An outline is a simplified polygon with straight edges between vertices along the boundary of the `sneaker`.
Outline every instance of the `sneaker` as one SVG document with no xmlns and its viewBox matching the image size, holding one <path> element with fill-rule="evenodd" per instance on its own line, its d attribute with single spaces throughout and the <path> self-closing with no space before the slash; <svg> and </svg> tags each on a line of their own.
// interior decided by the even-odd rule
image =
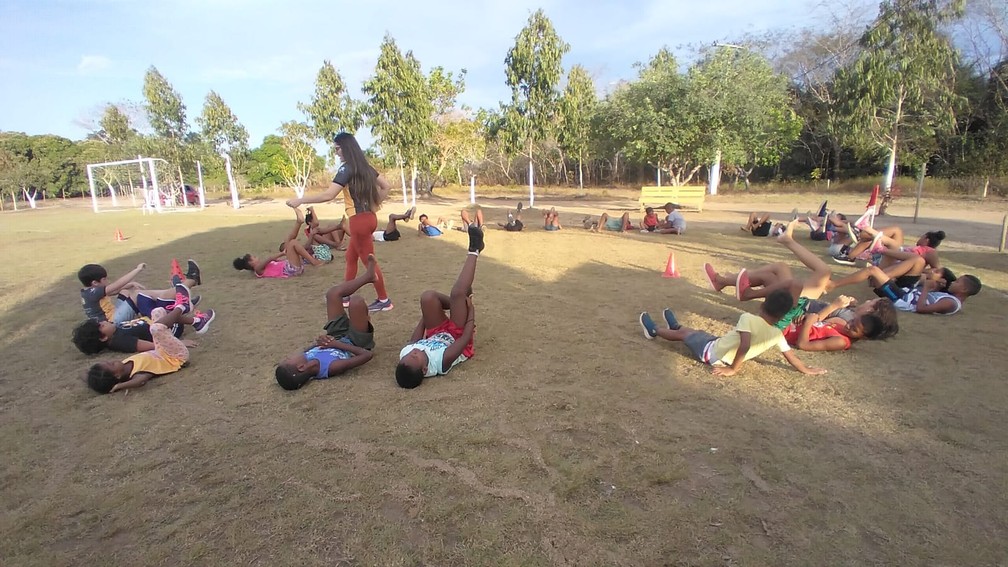
<svg viewBox="0 0 1008 567">
<path fill-rule="evenodd" d="M 845 255 L 841 256 L 832 256 L 833 261 L 839 264 L 851 266 L 856 265 L 856 260 L 852 259 Z"/>
<path fill-rule="evenodd" d="M 825 218 L 827 216 L 828 212 L 828 200 L 825 200 L 820 207 L 818 211 L 818 215 L 817 216 L 821 218 Z"/>
<path fill-rule="evenodd" d="M 199 304 L 201 300 L 201 296 L 199 295 L 193 295 L 195 296 L 190 296 L 190 301 L 189 299 L 190 304 L 194 307 Z"/>
<path fill-rule="evenodd" d="M 469 246 L 468 248 L 469 252 L 481 252 L 485 247 L 483 231 L 479 227 L 472 223 L 467 230 L 469 237 Z"/>
<path fill-rule="evenodd" d="M 652 339 L 657 336 L 657 328 L 653 320 L 647 312 L 642 312 L 639 317 L 640 324 L 644 332 L 645 338 Z"/>
<path fill-rule="evenodd" d="M 742 269 L 737 275 L 735 289 L 735 295 L 737 300 L 742 301 L 742 297 L 745 291 L 749 289 L 750 285 L 748 274 L 746 269 Z"/>
<path fill-rule="evenodd" d="M 180 283 L 174 286 L 176 291 L 175 302 L 170 308 L 175 309 L 181 308 L 184 313 L 189 313 L 191 309 L 191 294 L 189 289 L 184 284 Z"/>
<path fill-rule="evenodd" d="M 368 306 L 368 311 L 370 312 L 389 311 L 393 309 L 393 305 L 390 299 L 383 300 L 376 300 Z"/>
<path fill-rule="evenodd" d="M 187 268 L 186 277 L 194 281 L 196 283 L 193 285 L 201 285 L 201 272 L 199 267 L 197 263 L 193 260 L 189 259 L 187 263 L 188 264 Z"/>
<path fill-rule="evenodd" d="M 519 213 L 522 211 L 523 207 L 522 202 L 519 201 L 516 208 Z"/>
<path fill-rule="evenodd" d="M 793 208 L 791 212 L 791 220 L 793 221 L 797 219 L 799 215 L 798 210 L 797 208 Z"/>
<path fill-rule="evenodd" d="M 412 205 L 404 214 L 407 218 L 404 220 L 411 221 L 416 211 L 416 207 Z"/>
<path fill-rule="evenodd" d="M 678 330 L 681 326 L 678 322 L 676 317 L 672 310 L 668 308 L 663 310 L 663 316 L 670 330 Z"/>
<path fill-rule="evenodd" d="M 213 321 L 216 315 L 214 309 L 209 309 L 205 312 L 197 311 L 194 317 L 193 327 L 197 334 L 205 334 L 209 328 L 209 324 Z"/>
<path fill-rule="evenodd" d="M 350 297 L 348 296 L 342 298 L 342 304 L 344 308 L 348 308 L 350 305 Z"/>
<path fill-rule="evenodd" d="M 720 294 L 720 290 L 717 288 L 716 281 L 716 272 L 711 263 L 705 263 L 703 267 L 707 280 L 712 290 Z"/>
</svg>

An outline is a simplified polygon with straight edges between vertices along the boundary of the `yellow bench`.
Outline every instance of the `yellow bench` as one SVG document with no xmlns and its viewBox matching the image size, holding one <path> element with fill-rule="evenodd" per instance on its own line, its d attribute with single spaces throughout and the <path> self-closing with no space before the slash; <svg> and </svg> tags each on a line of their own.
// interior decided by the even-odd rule
<svg viewBox="0 0 1008 567">
<path fill-rule="evenodd" d="M 675 203 L 685 209 L 702 210 L 706 192 L 706 186 L 643 186 L 639 200 L 640 207 L 642 211 L 648 206 L 660 208 L 667 202 Z"/>
</svg>

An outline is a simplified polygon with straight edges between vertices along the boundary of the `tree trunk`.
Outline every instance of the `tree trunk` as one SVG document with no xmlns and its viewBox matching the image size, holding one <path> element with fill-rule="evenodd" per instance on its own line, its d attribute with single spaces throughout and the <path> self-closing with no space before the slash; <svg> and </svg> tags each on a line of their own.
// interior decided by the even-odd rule
<svg viewBox="0 0 1008 567">
<path fill-rule="evenodd" d="M 530 202 L 529 207 L 534 208 L 534 176 L 533 153 L 532 141 L 529 137 L 529 167 L 528 174 L 529 180 L 529 200 Z"/>
<path fill-rule="evenodd" d="M 716 152 L 714 160 L 710 167 L 710 170 L 708 184 L 708 193 L 711 195 L 717 195 L 720 177 L 722 153 L 719 148 Z"/>
<path fill-rule="evenodd" d="M 404 166 L 404 162 L 401 153 L 397 149 L 397 162 L 400 170 L 401 182 L 402 186 L 403 204 L 406 205 L 408 201 L 407 202 L 406 184 Z"/>
<path fill-rule="evenodd" d="M 579 151 L 578 160 L 578 172 L 579 192 L 583 193 L 584 189 L 583 168 L 583 163 L 582 152 Z"/>
<path fill-rule="evenodd" d="M 225 163 L 226 173 L 228 180 L 232 203 L 232 207 L 236 210 L 240 208 L 239 196 L 236 183 L 233 176 L 231 159 L 228 153 L 222 153 Z M 202 207 L 204 198 L 201 186 L 200 198 Z M 303 197 L 304 191 L 301 191 L 297 198 Z M 185 198 L 184 191 L 184 185 L 183 188 L 183 198 Z"/>
</svg>

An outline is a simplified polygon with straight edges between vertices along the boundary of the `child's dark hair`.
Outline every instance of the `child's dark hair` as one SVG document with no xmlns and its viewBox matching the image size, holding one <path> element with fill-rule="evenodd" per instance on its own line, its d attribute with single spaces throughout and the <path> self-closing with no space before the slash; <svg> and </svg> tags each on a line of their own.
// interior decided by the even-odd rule
<svg viewBox="0 0 1008 567">
<path fill-rule="evenodd" d="M 90 318 L 74 328 L 72 336 L 72 342 L 81 352 L 87 355 L 97 354 L 106 348 L 106 343 L 100 339 L 102 338 L 99 322 Z"/>
<path fill-rule="evenodd" d="M 251 254 L 247 254 L 245 255 L 234 259 L 233 265 L 236 270 L 252 270 L 253 268 L 251 264 Z"/>
<path fill-rule="evenodd" d="M 881 298 L 876 304 L 875 311 L 871 314 L 880 320 L 881 324 L 881 329 L 878 335 L 874 337 L 865 337 L 874 340 L 884 340 L 897 334 L 899 330 L 898 320 L 897 316 L 898 312 L 890 299 L 886 298 Z"/>
<path fill-rule="evenodd" d="M 299 372 L 295 366 L 288 364 L 279 364 L 276 369 L 275 376 L 278 383 L 284 390 L 297 390 L 306 384 L 309 380 L 315 376 L 314 372 L 307 371 Z"/>
<path fill-rule="evenodd" d="M 421 214 L 418 218 L 418 220 L 422 222 L 423 220 L 428 218 L 428 215 L 424 214 Z"/>
<path fill-rule="evenodd" d="M 651 214 L 655 212 L 654 211 L 653 207 L 646 207 L 645 211 L 647 214 Z"/>
<path fill-rule="evenodd" d="M 972 296 L 977 294 L 982 288 L 982 284 L 979 278 L 973 275 L 968 274 L 960 277 L 967 282 L 965 291 L 968 296 Z"/>
<path fill-rule="evenodd" d="M 937 248 L 946 237 L 946 232 L 939 230 L 937 231 L 930 231 L 924 234 L 924 238 L 927 240 L 927 245 L 933 248 Z"/>
<path fill-rule="evenodd" d="M 423 369 L 412 368 L 404 363 L 400 361 L 396 368 L 395 375 L 397 383 L 400 387 L 407 389 L 411 389 L 415 388 L 421 384 L 424 378 L 424 374 Z"/>
<path fill-rule="evenodd" d="M 105 268 L 96 264 L 85 264 L 78 272 L 78 277 L 82 284 L 87 287 L 91 286 L 92 282 L 99 281 L 108 276 L 108 274 Z"/>
<path fill-rule="evenodd" d="M 794 299 L 790 292 L 782 289 L 770 293 L 766 298 L 762 307 L 762 311 L 769 316 L 777 320 L 784 316 L 794 305 Z"/>
<path fill-rule="evenodd" d="M 101 394 L 106 394 L 110 392 L 115 385 L 120 381 L 115 374 L 100 364 L 95 364 L 89 368 L 87 376 L 87 383 L 90 388 Z"/>
<path fill-rule="evenodd" d="M 860 321 L 862 326 L 863 337 L 866 339 L 873 340 L 878 339 L 884 331 L 884 326 L 882 320 L 877 316 L 873 314 L 867 314 L 860 317 Z"/>
</svg>

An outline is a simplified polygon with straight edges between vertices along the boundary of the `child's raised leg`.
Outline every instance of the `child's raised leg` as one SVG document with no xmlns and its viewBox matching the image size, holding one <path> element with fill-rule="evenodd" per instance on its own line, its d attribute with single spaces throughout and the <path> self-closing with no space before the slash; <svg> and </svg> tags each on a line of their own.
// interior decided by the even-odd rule
<svg viewBox="0 0 1008 567">
<path fill-rule="evenodd" d="M 622 227 L 622 231 L 628 231 L 633 229 L 633 226 L 630 220 L 630 216 L 629 212 L 625 212 L 621 218 Z"/>
<path fill-rule="evenodd" d="M 470 294 L 474 280 L 478 258 L 484 247 L 483 232 L 477 227 L 471 226 L 468 230 L 470 245 L 460 273 L 451 290 L 449 299 L 450 305 L 450 319 L 460 328 L 464 327 L 469 316 L 469 311 L 467 303 L 467 299 Z"/>
<path fill-rule="evenodd" d="M 342 282 L 329 288 L 326 293 L 327 316 L 329 321 L 335 320 L 348 311 L 343 308 L 343 298 L 350 297 L 349 316 L 352 328 L 366 333 L 368 329 L 369 314 L 366 303 L 361 297 L 352 295 L 363 286 L 373 282 L 375 278 L 377 262 L 373 254 L 369 254 L 365 262 L 366 270 L 352 280 Z"/>
<path fill-rule="evenodd" d="M 293 266 L 297 267 L 302 265 L 302 259 L 314 266 L 319 266 L 325 263 L 309 254 L 302 244 L 296 240 L 290 240 L 286 245 L 284 249 L 287 261 Z"/>
<path fill-rule="evenodd" d="M 836 288 L 867 281 L 871 278 L 873 286 L 878 287 L 890 279 L 906 275 L 920 275 L 923 271 L 925 264 L 924 257 L 915 256 L 890 266 L 884 270 L 876 266 L 869 266 L 845 277 L 835 281 L 827 282 L 826 291 L 831 291 Z"/>
<path fill-rule="evenodd" d="M 796 257 L 800 261 L 811 270 L 811 274 L 805 280 L 799 295 L 812 299 L 818 299 L 826 290 L 826 286 L 832 275 L 832 269 L 817 255 L 813 253 L 793 239 L 793 231 L 798 221 L 792 220 L 786 227 L 784 233 L 778 236 L 778 241 L 791 251 Z M 792 289 L 792 297 L 798 297 Z M 753 275 L 750 274 L 750 281 Z"/>
<path fill-rule="evenodd" d="M 154 345 L 154 352 L 184 362 L 189 360 L 189 351 L 183 342 L 172 334 L 171 330 L 165 325 L 161 323 L 153 323 L 150 327 L 152 337 Z"/>
</svg>

